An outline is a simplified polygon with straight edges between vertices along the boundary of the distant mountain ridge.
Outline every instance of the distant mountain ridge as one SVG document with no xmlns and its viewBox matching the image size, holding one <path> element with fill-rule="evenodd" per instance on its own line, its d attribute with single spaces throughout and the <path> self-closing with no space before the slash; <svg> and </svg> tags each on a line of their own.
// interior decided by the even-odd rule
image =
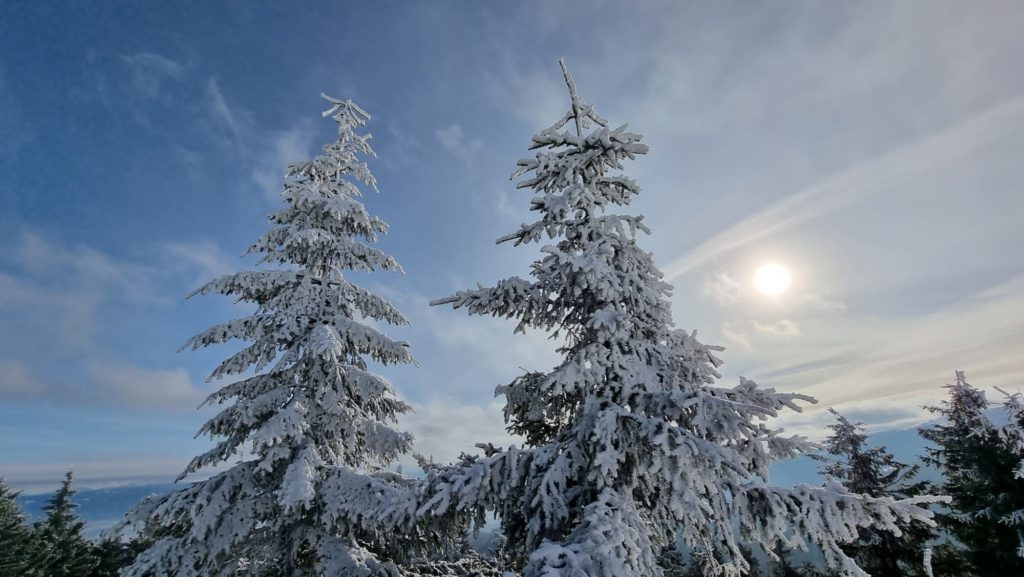
<svg viewBox="0 0 1024 577">
<path fill-rule="evenodd" d="M 78 505 L 76 512 L 86 523 L 86 536 L 91 539 L 96 539 L 104 532 L 120 522 L 127 511 L 142 499 L 151 495 L 165 494 L 182 485 L 164 483 L 99 489 L 80 488 L 76 494 L 73 501 Z M 43 510 L 52 493 L 19 496 L 18 501 L 33 522 L 46 516 Z"/>
</svg>

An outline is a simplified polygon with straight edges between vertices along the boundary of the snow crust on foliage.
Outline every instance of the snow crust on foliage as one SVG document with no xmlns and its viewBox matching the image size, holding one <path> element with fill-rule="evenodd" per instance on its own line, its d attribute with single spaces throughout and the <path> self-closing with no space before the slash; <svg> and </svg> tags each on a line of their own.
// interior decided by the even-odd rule
<svg viewBox="0 0 1024 577">
<path fill-rule="evenodd" d="M 750 567 L 739 545 L 757 543 L 769 552 L 778 544 L 801 548 L 814 542 L 832 565 L 851 575 L 865 575 L 838 546 L 856 537 L 858 528 L 872 526 L 898 532 L 900 522 L 932 523 L 927 498 L 898 500 L 849 494 L 839 483 L 783 489 L 765 484 L 770 463 L 812 450 L 808 441 L 765 426 L 764 421 L 813 398 L 762 387 L 744 378 L 734 387 L 717 386 L 720 348 L 699 343 L 694 334 L 674 329 L 668 297 L 671 289 L 647 252 L 636 244 L 637 233 L 649 232 L 641 217 L 613 213 L 641 191 L 633 180 L 613 173 L 649 149 L 625 125 L 613 128 L 577 95 L 572 78 L 562 64 L 573 106 L 559 122 L 535 135 L 530 146 L 537 154 L 518 163 L 517 188 L 531 190 L 536 220 L 497 240 L 518 245 L 549 240 L 531 269 L 531 280 L 514 277 L 433 302 L 466 309 L 469 314 L 501 316 L 517 321 L 516 330 L 540 329 L 565 338 L 562 363 L 546 372 L 529 372 L 496 390 L 507 398 L 505 414 L 510 430 L 527 437 L 527 447 L 501 449 L 482 444 L 483 455 L 464 455 L 456 465 L 428 467 L 417 514 L 426 519 L 457 515 L 479 518 L 491 510 L 500 518 L 512 564 L 526 577 L 653 577 L 663 575 L 655 560 L 658 552 L 677 538 L 705 553 L 709 575 L 741 575 Z"/>
<path fill-rule="evenodd" d="M 402 270 L 393 258 L 372 245 L 388 226 L 359 203 L 360 184 L 376 189 L 376 181 L 360 157 L 373 154 L 367 135 L 357 133 L 370 116 L 353 102 L 324 97 L 330 105 L 325 114 L 338 123 L 338 139 L 310 161 L 289 166 L 283 185 L 284 208 L 270 215 L 271 229 L 248 249 L 266 267 L 224 276 L 199 287 L 195 294 L 218 293 L 257 305 L 254 314 L 213 326 L 188 340 L 182 348 L 197 349 L 238 339 L 248 344 L 211 371 L 210 380 L 224 379 L 252 371 L 256 374 L 229 383 L 210 395 L 205 403 L 225 406 L 198 431 L 219 439 L 213 448 L 193 459 L 178 480 L 203 468 L 233 461 L 229 469 L 169 495 L 144 501 L 130 515 L 128 523 L 154 542 L 123 575 L 127 576 L 338 575 L 398 577 L 402 572 L 390 556 L 416 551 L 415 545 L 399 551 L 392 527 L 410 520 L 416 508 L 414 482 L 395 474 L 375 471 L 411 449 L 411 435 L 391 428 L 397 416 L 410 410 L 386 380 L 368 371 L 367 358 L 385 364 L 414 362 L 407 345 L 366 324 L 374 320 L 396 326 L 408 322 L 392 304 L 345 279 L 345 271 Z M 427 544 L 426 531 L 406 531 L 420 539 L 419 546 Z"/>
</svg>

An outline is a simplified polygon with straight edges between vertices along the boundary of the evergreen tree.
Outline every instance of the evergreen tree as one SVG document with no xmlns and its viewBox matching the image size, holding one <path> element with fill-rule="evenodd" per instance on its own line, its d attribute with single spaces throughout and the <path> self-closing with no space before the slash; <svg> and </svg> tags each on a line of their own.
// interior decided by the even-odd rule
<svg viewBox="0 0 1024 577">
<path fill-rule="evenodd" d="M 945 480 L 939 490 L 952 498 L 948 512 L 939 516 L 940 525 L 953 536 L 959 546 L 939 548 L 936 552 L 936 573 L 943 574 L 955 570 L 977 577 L 1024 574 L 1024 558 L 1018 555 L 1021 533 L 1018 513 L 1024 506 L 1024 481 L 1014 475 L 1023 455 L 1013 450 L 1002 438 L 998 427 L 991 422 L 986 413 L 990 406 L 984 392 L 973 387 L 966 380 L 964 372 L 956 371 L 956 384 L 948 385 L 949 397 L 938 406 L 927 407 L 940 420 L 919 428 L 920 435 L 935 445 L 926 449 L 926 462 L 935 466 L 943 473 Z"/>
<path fill-rule="evenodd" d="M 397 416 L 410 410 L 386 380 L 368 370 L 370 360 L 383 364 L 414 362 L 406 343 L 393 340 L 369 323 L 406 324 L 406 319 L 389 302 L 346 279 L 347 272 L 402 271 L 396 260 L 372 245 L 388 226 L 360 203 L 360 184 L 376 190 L 376 182 L 360 156 L 373 154 L 368 136 L 357 133 L 370 116 L 353 102 L 323 97 L 330 105 L 325 114 L 338 123 L 338 138 L 313 159 L 288 167 L 281 195 L 288 206 L 270 216 L 271 229 L 247 251 L 260 257 L 258 269 L 217 278 L 195 292 L 224 294 L 256 306 L 254 314 L 214 326 L 190 339 L 183 348 L 196 349 L 237 339 L 249 343 L 214 369 L 209 380 L 225 379 L 250 371 L 256 373 L 227 385 L 210 395 L 207 403 L 228 405 L 199 431 L 221 439 L 212 449 L 192 460 L 181 477 L 227 461 L 231 467 L 172 495 L 143 502 L 132 515 L 144 536 L 154 541 L 124 574 L 129 577 L 208 577 L 242 574 L 253 576 L 397 575 L 399 570 L 391 557 L 414 551 L 407 544 L 400 549 L 390 528 L 376 525 L 370 511 L 386 508 L 390 498 L 411 494 L 412 481 L 380 469 L 410 449 L 411 435 L 391 428 Z"/>
<path fill-rule="evenodd" d="M 132 564 L 138 555 L 147 548 L 148 544 L 138 539 L 126 540 L 109 536 L 93 544 L 93 553 L 97 560 L 97 564 L 87 577 L 118 577 L 122 569 Z"/>
<path fill-rule="evenodd" d="M 765 483 L 771 462 L 810 451 L 812 446 L 800 437 L 787 437 L 759 422 L 811 398 L 762 388 L 745 379 L 732 388 L 715 386 L 718 348 L 699 343 L 693 334 L 673 329 L 668 284 L 634 237 L 648 230 L 641 217 L 612 213 L 614 207 L 630 203 L 640 190 L 634 180 L 614 174 L 625 161 L 648 152 L 639 135 L 610 125 L 579 97 L 572 79 L 562 64 L 572 106 L 560 121 L 532 138 L 536 157 L 522 160 L 512 178 L 525 177 L 516 187 L 534 190 L 531 206 L 539 219 L 498 240 L 518 245 L 552 239 L 531 269 L 532 281 L 515 277 L 436 301 L 475 313 L 516 319 L 517 330 L 536 329 L 564 338 L 562 363 L 549 372 L 529 372 L 497 390 L 506 397 L 505 415 L 510 430 L 526 437 L 527 447 L 501 450 L 484 444 L 484 454 L 464 457 L 455 465 L 430 469 L 419 514 L 429 516 L 458 512 L 496 511 L 515 557 L 514 568 L 527 577 L 660 577 L 657 554 L 679 536 L 688 547 L 706 550 L 705 573 L 738 576 L 749 568 L 739 543 L 769 550 L 781 541 L 801 548 L 808 540 L 819 545 L 829 563 L 853 575 L 864 575 L 838 546 L 868 525 L 896 531 L 900 522 L 930 521 L 931 513 L 917 505 L 931 499 L 898 500 L 851 495 L 834 481 L 823 487 L 774 488 Z"/>
<path fill-rule="evenodd" d="M 908 465 L 898 461 L 886 448 L 869 446 L 867 434 L 860 423 L 854 424 L 833 409 L 828 409 L 838 420 L 827 427 L 833 431 L 824 442 L 824 447 L 833 458 L 824 460 L 825 464 L 821 468 L 822 474 L 837 480 L 850 492 L 878 497 L 891 497 L 897 499 L 906 499 L 926 494 L 930 488 L 927 482 L 916 480 L 919 465 Z M 844 550 L 866 571 L 874 577 L 895 577 L 923 575 L 922 552 L 934 533 L 929 526 L 914 524 L 900 524 L 901 535 L 868 527 L 859 530 L 857 540 L 844 546 Z"/>
<path fill-rule="evenodd" d="M 44 509 L 46 516 L 37 526 L 37 533 L 43 544 L 43 551 L 39 564 L 43 574 L 49 577 L 81 577 L 88 574 L 97 564 L 97 559 L 92 553 L 90 544 L 84 537 L 85 524 L 75 513 L 76 504 L 72 500 L 76 492 L 73 486 L 73 474 L 69 471 L 57 492 L 49 499 Z"/>
<path fill-rule="evenodd" d="M 1024 397 L 1019 393 L 1011 394 L 997 388 L 1006 397 L 1003 403 L 1006 420 L 1005 424 L 998 428 L 998 433 L 1004 445 L 1008 451 L 1019 459 L 1013 471 L 1014 478 L 1021 483 L 1017 485 L 1024 491 Z M 1016 508 L 1003 514 L 1001 522 L 1016 529 L 1019 543 L 1017 555 L 1024 558 L 1024 499 L 1020 499 L 1015 504 Z"/>
<path fill-rule="evenodd" d="M 38 553 L 38 542 L 32 529 L 26 522 L 27 517 L 22 511 L 17 501 L 19 493 L 11 490 L 0 478 L 0 577 L 26 577 L 38 575 L 37 568 L 39 562 Z"/>
</svg>

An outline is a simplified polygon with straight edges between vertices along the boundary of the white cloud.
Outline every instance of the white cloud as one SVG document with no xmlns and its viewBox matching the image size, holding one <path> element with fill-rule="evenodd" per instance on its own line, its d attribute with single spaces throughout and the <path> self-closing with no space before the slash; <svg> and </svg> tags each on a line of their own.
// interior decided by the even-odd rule
<svg viewBox="0 0 1024 577">
<path fill-rule="evenodd" d="M 0 359 L 0 398 L 12 401 L 39 400 L 71 406 L 114 407 L 166 411 L 195 410 L 206 395 L 193 383 L 184 369 L 158 370 L 107 361 L 86 361 L 81 371 L 76 371 L 74 377 L 43 377 L 33 371 L 28 364 L 19 360 Z"/>
<path fill-rule="evenodd" d="M 562 117 L 569 108 L 568 94 L 554 59 L 544 62 L 545 66 L 528 69 L 523 67 L 519 58 L 511 52 L 502 54 L 502 63 L 484 75 L 484 86 L 496 102 L 504 109 L 508 110 L 532 129 L 549 126 Z"/>
<path fill-rule="evenodd" d="M 786 319 L 781 319 L 783 320 L 763 322 L 755 320 L 751 320 L 751 326 L 760 333 L 776 337 L 789 338 L 800 336 L 801 332 L 799 326 L 793 321 Z"/>
<path fill-rule="evenodd" d="M 208 80 L 207 87 L 207 95 L 209 111 L 212 116 L 216 120 L 229 130 L 232 134 L 237 136 L 242 131 L 242 126 L 241 121 L 237 118 L 235 113 L 228 104 L 220 89 L 218 80 L 212 77 Z"/>
<path fill-rule="evenodd" d="M 482 146 L 481 142 L 476 139 L 467 139 L 460 125 L 455 124 L 435 131 L 435 136 L 445 150 L 455 157 L 459 159 L 467 166 L 471 166 L 476 155 L 480 150 Z"/>
<path fill-rule="evenodd" d="M 709 275 L 705 280 L 703 288 L 704 295 L 710 297 L 717 303 L 722 306 L 727 306 L 735 304 L 739 299 L 742 289 L 740 282 L 733 278 L 725 271 L 717 271 L 713 275 Z"/>
<path fill-rule="evenodd" d="M 116 258 L 87 246 L 70 247 L 31 232 L 23 234 L 19 242 L 0 251 L 0 266 L 9 270 L 0 274 L 0 308 L 6 321 L 0 325 L 0 396 L 6 399 L 39 400 L 60 404 L 178 410 L 192 410 L 204 397 L 183 369 L 158 369 L 137 365 L 107 349 L 102 340 L 118 317 L 144 310 L 148 317 L 180 300 L 184 290 L 181 277 L 205 276 L 228 267 L 225 257 L 214 244 L 206 241 L 171 243 L 149 253 L 159 256 L 156 261 L 145 264 Z"/>
<path fill-rule="evenodd" d="M 10 269 L 6 274 L 0 272 L 0 310 L 5 310 L 6 322 L 0 328 L 0 343 L 16 351 L 37 340 L 36 347 L 43 351 L 81 351 L 94 349 L 98 315 L 113 303 L 135 306 L 157 306 L 167 304 L 170 300 L 158 281 L 158 269 L 136 263 L 117 260 L 88 246 L 67 247 L 34 233 L 23 233 L 15 246 L 0 249 L 0 265 Z"/>
<path fill-rule="evenodd" d="M 188 374 L 184 369 L 156 370 L 117 363 L 91 361 L 86 364 L 85 374 L 90 382 L 86 397 L 80 400 L 84 403 L 92 402 L 110 406 L 123 406 L 147 409 L 170 410 L 194 410 L 206 396 L 198 387 L 193 384 Z"/>
<path fill-rule="evenodd" d="M 144 265 L 117 260 L 89 246 L 67 247 L 32 232 L 26 232 L 21 235 L 20 242 L 12 249 L 0 254 L 0 258 L 16 265 L 38 283 L 60 289 L 67 289 L 71 287 L 107 292 L 116 292 L 133 303 L 151 303 L 160 300 L 159 289 L 153 278 L 154 271 Z"/>
<path fill-rule="evenodd" d="M 823 402 L 813 405 L 804 405 L 804 411 L 800 413 L 785 411 L 771 426 L 784 428 L 787 433 L 802 435 L 814 441 L 822 441 L 829 433 L 827 426 L 836 423 L 836 418 L 826 409 L 833 408 L 853 422 L 861 422 L 870 433 L 902 429 L 920 424 L 932 417 L 924 407 L 936 403 L 939 399 L 934 393 L 927 391 L 907 394 L 900 394 L 829 405 Z"/>
<path fill-rule="evenodd" d="M 287 168 L 291 164 L 311 158 L 317 136 L 315 127 L 308 119 L 297 123 L 288 130 L 270 133 L 261 139 L 267 144 L 257 155 L 251 175 L 252 181 L 258 186 L 267 201 L 275 205 L 281 202 L 282 180 Z"/>
<path fill-rule="evenodd" d="M 252 165 L 248 176 L 266 201 L 275 206 L 279 205 L 283 178 L 289 165 L 310 159 L 315 152 L 318 126 L 307 117 L 302 118 L 284 130 L 263 129 L 255 125 L 248 110 L 227 100 L 216 78 L 210 78 L 207 84 L 207 106 L 209 115 L 226 131 L 226 142 L 241 161 Z"/>
<path fill-rule="evenodd" d="M 58 487 L 65 473 L 71 469 L 75 473 L 75 487 L 95 489 L 172 482 L 188 463 L 188 458 L 178 456 L 154 455 L 119 455 L 104 457 L 86 457 L 50 462 L 20 462 L 4 463 L 4 481 L 11 486 L 28 494 L 49 493 Z"/>
<path fill-rule="evenodd" d="M 461 452 L 476 453 L 475 443 L 492 443 L 496 446 L 503 447 L 521 443 L 521 439 L 515 438 L 505 430 L 502 412 L 503 403 L 493 402 L 486 405 L 465 404 L 451 397 L 436 397 L 425 403 L 414 404 L 414 413 L 402 417 L 398 427 L 415 435 L 415 451 L 438 462 L 445 463 L 455 461 Z M 413 465 L 414 461 L 406 459 L 403 465 Z"/>
<path fill-rule="evenodd" d="M 238 270 L 240 262 L 238 257 L 234 257 L 225 252 L 221 247 L 211 240 L 200 240 L 168 243 L 163 247 L 174 262 L 178 263 L 182 272 L 189 270 L 194 271 L 196 278 L 195 283 L 202 283 Z"/>
<path fill-rule="evenodd" d="M 883 192 L 898 193 L 902 188 L 897 184 L 950 163 L 1024 128 L 1024 96 L 1017 96 L 969 118 L 887 152 L 875 159 L 833 175 L 783 198 L 764 209 L 744 219 L 699 245 L 666 267 L 666 278 L 670 280 L 702 266 L 724 254 L 809 220 L 816 219 Z"/>
<path fill-rule="evenodd" d="M 733 322 L 726 322 L 722 324 L 721 331 L 723 336 L 728 343 L 739 346 L 742 350 L 749 351 L 753 349 L 749 338 L 745 332 Z"/>
<path fill-rule="evenodd" d="M 495 190 L 496 203 L 495 201 L 495 207 L 499 213 L 511 217 L 515 217 L 520 215 L 519 211 L 518 211 L 512 206 L 510 194 L 503 189 L 499 188 Z"/>
<path fill-rule="evenodd" d="M 1018 321 L 1024 314 L 1024 275 L 978 293 L 977 297 L 937 311 L 897 318 L 890 318 L 861 313 L 840 319 L 805 319 L 800 328 L 805 338 L 794 345 L 783 339 L 760 341 L 742 357 L 725 357 L 726 362 L 741 364 L 730 369 L 782 390 L 795 390 L 812 395 L 829 405 L 871 401 L 898 406 L 905 395 L 936 399 L 945 395 L 941 386 L 949 381 L 955 369 L 966 369 L 977 386 L 1020 386 L 1024 381 L 1024 361 L 1019 354 L 1019 343 L 1024 342 L 1024 326 Z"/>
<path fill-rule="evenodd" d="M 166 57 L 151 53 L 142 52 L 132 55 L 122 56 L 122 60 L 131 68 L 134 89 L 141 95 L 151 99 L 158 99 L 162 94 L 163 83 L 167 80 L 176 80 L 182 77 L 185 68 L 179 63 Z"/>
<path fill-rule="evenodd" d="M 0 359 L 0 397 L 19 397 L 33 394 L 42 388 L 25 363 L 18 360 Z"/>
<path fill-rule="evenodd" d="M 820 311 L 846 311 L 846 306 L 842 300 L 831 298 L 830 296 L 817 293 L 807 293 L 800 296 L 801 301 L 813 310 Z"/>
</svg>

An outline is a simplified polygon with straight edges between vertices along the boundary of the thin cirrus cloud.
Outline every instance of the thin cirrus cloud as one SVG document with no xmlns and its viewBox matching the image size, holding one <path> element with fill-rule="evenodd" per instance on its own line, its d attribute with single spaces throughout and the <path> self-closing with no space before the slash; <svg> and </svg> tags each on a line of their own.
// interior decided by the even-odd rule
<svg viewBox="0 0 1024 577">
<path fill-rule="evenodd" d="M 185 71 L 185 67 L 176 61 L 157 54 L 145 52 L 128 55 L 124 55 L 120 58 L 130 68 L 132 75 L 132 84 L 137 93 L 151 99 L 159 98 L 163 93 L 164 83 L 181 79 Z"/>
<path fill-rule="evenodd" d="M 19 241 L 0 256 L 0 306 L 6 321 L 0 328 L 0 342 L 5 352 L 0 358 L 0 396 L 8 400 L 39 401 L 74 406 L 114 406 L 169 410 L 194 409 L 204 396 L 184 369 L 137 366 L 126 360 L 110 361 L 120 355 L 102 343 L 119 317 L 132 310 L 147 311 L 147 316 L 167 310 L 182 298 L 179 277 L 192 278 L 228 268 L 228 258 L 210 241 L 173 243 L 152 252 L 160 257 L 159 264 L 144 264 L 118 259 L 88 246 L 67 246 L 32 232 L 25 232 Z"/>
<path fill-rule="evenodd" d="M 460 125 L 455 124 L 447 127 L 436 130 L 435 135 L 437 139 L 444 149 L 454 156 L 462 161 L 465 165 L 470 166 L 483 145 L 479 140 L 467 138 Z"/>
<path fill-rule="evenodd" d="M 243 128 L 243 119 L 238 118 L 237 113 L 230 108 L 221 90 L 219 82 L 215 77 L 211 77 L 207 82 L 206 94 L 210 115 L 234 135 L 239 135 Z"/>
<path fill-rule="evenodd" d="M 742 291 L 742 286 L 740 282 L 731 276 L 725 271 L 720 270 L 709 276 L 705 279 L 703 290 L 704 295 L 710 298 L 721 306 L 727 306 L 735 304 L 739 301 Z"/>
<path fill-rule="evenodd" d="M 317 137 L 317 126 L 307 118 L 299 119 L 286 129 L 262 129 L 254 123 L 248 110 L 230 101 L 222 89 L 216 77 L 212 77 L 207 80 L 204 99 L 206 113 L 230 151 L 251 167 L 249 177 L 268 203 L 276 203 L 280 200 L 281 182 L 287 168 L 290 164 L 306 159 L 314 149 Z"/>
<path fill-rule="evenodd" d="M 205 397 L 205 393 L 194 384 L 185 369 L 157 370 L 113 362 L 89 361 L 75 375 L 56 378 L 48 378 L 35 374 L 25 362 L 12 359 L 0 359 L 0 397 L 8 401 L 43 401 L 83 408 L 96 407 L 115 407 L 167 411 L 195 410 Z"/>
<path fill-rule="evenodd" d="M 752 319 L 751 325 L 755 330 L 761 333 L 777 337 L 786 338 L 791 338 L 800 336 L 801 332 L 799 326 L 794 321 L 786 319 L 780 319 L 782 320 L 763 322 Z"/>
<path fill-rule="evenodd" d="M 1012 387 L 1024 381 L 1024 363 L 1016 352 L 1020 342 L 1024 342 L 1024 325 L 1019 322 L 1024 303 L 1024 275 L 982 291 L 962 303 L 943 309 L 899 319 L 866 314 L 848 315 L 838 323 L 822 318 L 801 320 L 802 337 L 791 345 L 783 340 L 762 339 L 744 353 L 739 370 L 761 382 L 785 389 L 794 389 L 814 395 L 827 404 L 840 405 L 875 399 L 887 399 L 886 403 L 899 406 L 901 395 L 914 395 L 936 401 L 944 394 L 942 388 L 956 369 L 966 369 L 973 382 L 980 386 L 1004 385 Z M 751 338 L 746 332 L 741 338 Z"/>
<path fill-rule="evenodd" d="M 965 120 L 899 147 L 873 160 L 824 179 L 791 195 L 744 219 L 699 245 L 666 267 L 666 278 L 672 280 L 709 263 L 725 254 L 810 220 L 819 218 L 886 191 L 899 192 L 898 183 L 954 161 L 1024 127 L 1024 96 L 1016 96 Z"/>
</svg>

